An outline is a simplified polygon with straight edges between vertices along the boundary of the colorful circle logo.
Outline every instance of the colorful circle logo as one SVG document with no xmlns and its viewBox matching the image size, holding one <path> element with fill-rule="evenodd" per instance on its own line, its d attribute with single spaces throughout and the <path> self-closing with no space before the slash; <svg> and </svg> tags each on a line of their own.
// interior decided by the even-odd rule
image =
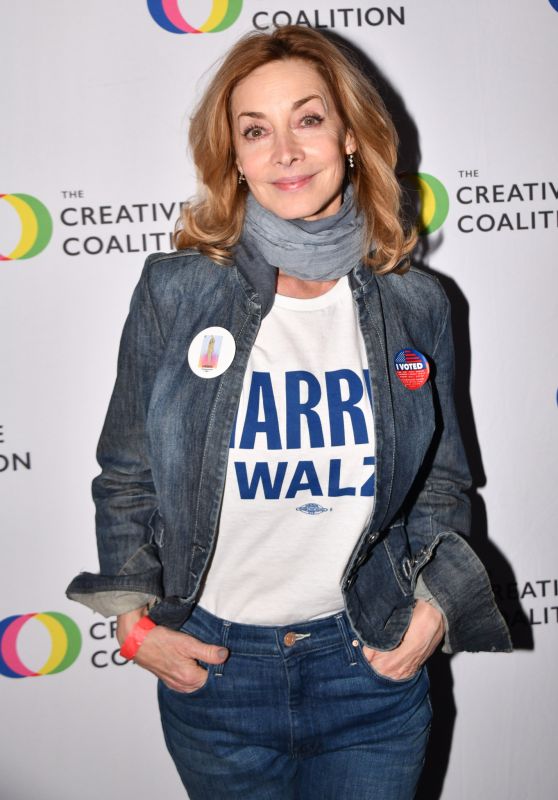
<svg viewBox="0 0 558 800">
<path fill-rule="evenodd" d="M 67 616 L 58 612 L 45 612 L 11 616 L 0 622 L 0 674 L 9 678 L 33 677 L 61 672 L 65 670 L 73 664 L 77 658 L 81 649 L 82 640 L 81 633 L 75 622 Z M 34 619 L 42 623 L 50 635 L 51 643 L 51 649 L 50 654 L 43 666 L 37 671 L 30 670 L 20 659 L 17 649 L 17 641 L 22 628 L 30 619 Z"/>
<path fill-rule="evenodd" d="M 26 194 L 0 194 L 0 197 L 10 204 L 18 214 L 21 224 L 21 233 L 19 242 L 13 251 L 7 256 L 0 253 L 0 261 L 31 258 L 44 250 L 51 238 L 53 225 L 51 215 L 43 203 L 33 196 Z"/>
<path fill-rule="evenodd" d="M 549 0 L 550 3 L 554 10 L 558 11 L 558 0 Z"/>
<path fill-rule="evenodd" d="M 198 28 L 192 26 L 184 18 L 178 7 L 178 0 L 147 0 L 148 9 L 153 19 L 160 27 L 169 32 L 178 34 L 191 33 L 202 33 L 206 32 L 213 33 L 222 31 L 230 27 L 238 18 L 242 9 L 242 0 L 213 0 L 211 11 L 207 20 Z"/>
<path fill-rule="evenodd" d="M 443 184 L 435 177 L 427 173 L 421 173 L 403 175 L 406 184 L 419 193 L 420 212 L 419 217 L 419 234 L 429 234 L 439 229 L 446 220 L 449 209 L 449 196 Z"/>
</svg>

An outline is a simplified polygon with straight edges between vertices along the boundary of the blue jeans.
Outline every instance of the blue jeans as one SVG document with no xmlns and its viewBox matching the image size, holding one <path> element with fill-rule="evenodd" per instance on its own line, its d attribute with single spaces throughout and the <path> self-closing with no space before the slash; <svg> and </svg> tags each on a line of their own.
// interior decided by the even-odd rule
<svg viewBox="0 0 558 800">
<path fill-rule="evenodd" d="M 354 800 L 409 800 L 413 798 L 423 764 L 431 717 L 428 676 L 425 667 L 409 679 L 398 682 L 376 673 L 367 662 L 343 612 L 322 620 L 283 627 L 267 627 L 237 624 L 218 619 L 198 607 L 181 629 L 207 642 L 228 647 L 231 655 L 223 665 L 206 665 L 209 674 L 205 685 L 192 693 L 179 693 L 159 681 L 159 702 L 166 743 L 191 800 Z"/>
</svg>

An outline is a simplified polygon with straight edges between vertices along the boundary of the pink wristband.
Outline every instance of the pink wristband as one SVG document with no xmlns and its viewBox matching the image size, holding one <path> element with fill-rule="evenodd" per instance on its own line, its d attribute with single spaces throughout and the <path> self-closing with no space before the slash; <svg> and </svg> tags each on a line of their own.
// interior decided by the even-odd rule
<svg viewBox="0 0 558 800">
<path fill-rule="evenodd" d="M 156 623 L 147 616 L 143 616 L 132 628 L 120 649 L 121 656 L 129 660 L 134 658 L 147 634 L 152 628 L 156 627 Z"/>
</svg>

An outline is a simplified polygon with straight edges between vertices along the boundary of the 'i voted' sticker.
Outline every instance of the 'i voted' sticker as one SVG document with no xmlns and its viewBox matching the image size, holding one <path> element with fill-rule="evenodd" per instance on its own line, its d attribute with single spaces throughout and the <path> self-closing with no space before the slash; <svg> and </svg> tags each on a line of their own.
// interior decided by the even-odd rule
<svg viewBox="0 0 558 800">
<path fill-rule="evenodd" d="M 193 374 L 205 379 L 217 377 L 226 371 L 234 359 L 236 347 L 232 334 L 224 328 L 217 326 L 213 326 L 203 330 L 194 337 L 188 349 L 188 362 Z"/>
<path fill-rule="evenodd" d="M 394 360 L 396 373 L 401 382 L 407 389 L 414 390 L 421 388 L 427 382 L 430 372 L 430 368 L 426 357 L 417 350 L 407 348 L 399 351 L 396 355 Z"/>
</svg>

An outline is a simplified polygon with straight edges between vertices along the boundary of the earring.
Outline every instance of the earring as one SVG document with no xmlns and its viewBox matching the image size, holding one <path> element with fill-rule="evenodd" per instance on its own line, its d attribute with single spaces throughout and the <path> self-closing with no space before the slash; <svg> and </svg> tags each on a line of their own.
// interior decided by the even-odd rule
<svg viewBox="0 0 558 800">
<path fill-rule="evenodd" d="M 348 156 L 348 164 L 350 169 L 353 170 L 355 165 L 354 164 L 354 157 L 353 153 L 349 153 Z"/>
<path fill-rule="evenodd" d="M 239 185 L 245 182 L 246 179 L 245 178 L 244 173 L 240 170 L 239 169 L 238 179 L 238 183 Z"/>
</svg>

